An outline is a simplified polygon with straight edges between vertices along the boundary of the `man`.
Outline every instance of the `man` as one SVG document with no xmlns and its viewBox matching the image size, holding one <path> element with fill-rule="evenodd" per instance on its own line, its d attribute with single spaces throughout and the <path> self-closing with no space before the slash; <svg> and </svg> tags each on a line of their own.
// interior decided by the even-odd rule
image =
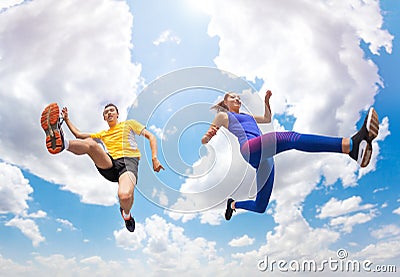
<svg viewBox="0 0 400 277">
<path fill-rule="evenodd" d="M 108 180 L 114 182 L 118 182 L 118 196 L 120 204 L 120 211 L 125 223 L 126 228 L 132 233 L 135 229 L 135 222 L 130 212 L 134 199 L 134 187 L 137 181 L 138 165 L 141 154 L 137 146 L 135 135 L 141 135 L 149 139 L 152 157 L 153 170 L 157 172 L 164 168 L 160 163 L 157 157 L 157 142 L 156 137 L 145 128 L 146 127 L 134 120 L 127 120 L 122 122 L 118 122 L 119 111 L 117 107 L 113 104 L 106 105 L 103 112 L 103 118 L 108 123 L 109 129 L 96 133 L 84 133 L 74 126 L 69 118 L 68 109 L 64 107 L 61 113 L 63 119 L 72 133 L 77 139 L 68 141 L 64 139 L 60 121 L 60 111 L 57 103 L 52 103 L 43 110 L 41 117 L 41 125 L 46 134 L 46 147 L 51 154 L 55 154 L 59 153 L 65 149 L 77 155 L 87 154 L 92 159 L 100 174 Z M 101 140 L 107 150 L 107 153 L 96 141 L 96 139 Z"/>
</svg>

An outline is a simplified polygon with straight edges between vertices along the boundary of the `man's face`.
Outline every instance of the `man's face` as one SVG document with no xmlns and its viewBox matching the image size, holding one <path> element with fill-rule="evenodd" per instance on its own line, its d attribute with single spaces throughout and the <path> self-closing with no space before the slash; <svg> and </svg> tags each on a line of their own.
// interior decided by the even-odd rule
<svg viewBox="0 0 400 277">
<path fill-rule="evenodd" d="M 110 122 L 116 122 L 118 118 L 118 113 L 115 107 L 114 106 L 110 106 L 106 108 L 105 108 L 103 112 L 103 116 L 105 121 Z"/>
</svg>

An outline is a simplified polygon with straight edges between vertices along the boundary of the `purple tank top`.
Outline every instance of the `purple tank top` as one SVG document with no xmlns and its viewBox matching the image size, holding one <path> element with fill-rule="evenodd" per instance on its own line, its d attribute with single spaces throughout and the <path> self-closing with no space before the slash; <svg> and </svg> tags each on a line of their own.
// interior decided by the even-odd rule
<svg viewBox="0 0 400 277">
<path fill-rule="evenodd" d="M 247 140 L 260 136 L 261 132 L 254 118 L 248 114 L 240 113 L 227 112 L 229 121 L 228 130 L 232 133 L 238 138 L 241 147 Z"/>
</svg>

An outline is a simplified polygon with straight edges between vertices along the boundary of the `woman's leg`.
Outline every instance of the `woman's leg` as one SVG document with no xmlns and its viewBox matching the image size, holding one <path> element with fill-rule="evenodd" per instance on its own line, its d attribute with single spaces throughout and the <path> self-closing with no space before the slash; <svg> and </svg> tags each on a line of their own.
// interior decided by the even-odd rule
<svg viewBox="0 0 400 277">
<path fill-rule="evenodd" d="M 259 167 L 256 172 L 257 182 L 257 195 L 255 200 L 237 201 L 232 203 L 233 209 L 237 208 L 252 211 L 259 213 L 264 213 L 267 207 L 269 202 L 270 196 L 272 192 L 274 180 L 274 167 L 270 168 L 265 162 L 261 162 Z"/>
<path fill-rule="evenodd" d="M 332 137 L 316 135 L 302 134 L 291 131 L 287 132 L 274 132 L 265 134 L 247 141 L 241 148 L 241 151 L 246 160 L 248 160 L 255 168 L 255 166 L 259 160 L 264 160 L 275 155 L 288 150 L 294 149 L 307 152 L 324 152 L 345 153 L 349 153 L 351 149 L 350 142 L 351 140 L 348 138 Z"/>
</svg>

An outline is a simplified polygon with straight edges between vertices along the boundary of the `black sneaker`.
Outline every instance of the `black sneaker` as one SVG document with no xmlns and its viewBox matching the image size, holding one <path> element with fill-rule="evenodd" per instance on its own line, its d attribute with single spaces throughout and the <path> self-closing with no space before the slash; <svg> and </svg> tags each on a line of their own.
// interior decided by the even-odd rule
<svg viewBox="0 0 400 277">
<path fill-rule="evenodd" d="M 353 150 L 349 153 L 350 157 L 357 161 L 357 162 L 361 167 L 365 167 L 369 164 L 372 154 L 372 143 L 371 145 L 372 140 L 376 138 L 378 134 L 379 130 L 379 120 L 378 115 L 375 110 L 371 107 L 368 113 L 368 115 L 365 119 L 363 125 L 357 133 L 351 137 L 353 144 Z"/>
<path fill-rule="evenodd" d="M 125 225 L 128 230 L 128 231 L 133 232 L 134 232 L 135 228 L 135 221 L 131 214 L 130 213 L 130 217 L 129 219 L 125 219 L 123 215 L 123 210 L 120 206 L 120 212 L 125 222 Z"/>
<path fill-rule="evenodd" d="M 235 201 L 231 198 L 230 197 L 227 201 L 227 205 L 225 213 L 225 219 L 229 221 L 231 219 L 234 209 L 231 208 L 231 203 Z"/>
<path fill-rule="evenodd" d="M 47 149 L 51 154 L 55 154 L 59 153 L 64 150 L 65 146 L 63 132 L 61 128 L 60 116 L 60 112 L 57 103 L 51 103 L 44 109 L 41 115 L 41 125 L 46 134 L 46 145 Z"/>
</svg>

